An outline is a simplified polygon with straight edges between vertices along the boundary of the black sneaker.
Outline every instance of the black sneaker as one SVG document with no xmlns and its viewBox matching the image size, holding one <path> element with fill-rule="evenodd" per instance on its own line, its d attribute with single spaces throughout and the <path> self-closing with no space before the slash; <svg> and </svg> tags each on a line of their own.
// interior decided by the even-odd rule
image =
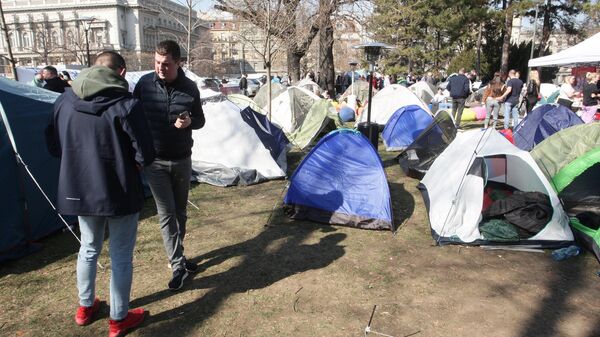
<svg viewBox="0 0 600 337">
<path fill-rule="evenodd" d="M 169 283 L 168 284 L 169 289 L 172 291 L 176 291 L 182 288 L 184 283 L 184 281 L 188 276 L 189 275 L 186 269 L 178 269 L 173 272 L 173 276 Z"/>
<path fill-rule="evenodd" d="M 186 260 L 184 264 L 185 266 L 185 270 L 189 273 L 194 273 L 198 271 L 198 265 L 187 260 Z"/>
</svg>

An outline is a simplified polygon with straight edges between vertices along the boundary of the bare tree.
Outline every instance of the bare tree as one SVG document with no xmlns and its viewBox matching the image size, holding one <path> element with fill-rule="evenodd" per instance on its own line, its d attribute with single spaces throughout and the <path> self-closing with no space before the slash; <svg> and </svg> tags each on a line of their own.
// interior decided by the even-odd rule
<svg viewBox="0 0 600 337">
<path fill-rule="evenodd" d="M 8 28 L 7 28 L 3 10 L 1 2 L 0 3 L 0 23 L 1 27 L 0 28 L 2 29 L 9 55 L 8 60 L 11 63 L 13 76 L 14 76 L 15 80 L 18 80 L 18 76 L 16 70 L 16 63 L 12 53 L 11 43 L 8 32 Z"/>
<path fill-rule="evenodd" d="M 253 0 L 245 0 L 242 6 L 239 2 L 228 0 L 217 0 L 216 9 L 231 13 L 246 20 L 251 23 L 254 27 L 240 30 L 240 39 L 262 57 L 267 70 L 268 90 L 268 105 L 267 110 L 268 116 L 270 119 L 271 107 L 271 71 L 273 56 L 282 49 L 285 41 L 283 37 L 290 32 L 290 28 L 295 26 L 295 17 L 290 17 L 289 12 L 286 8 L 286 3 L 293 2 L 298 2 L 298 0 Z M 257 29 L 262 35 L 261 37 L 257 33 Z"/>
<path fill-rule="evenodd" d="M 173 33 L 173 36 L 186 52 L 188 58 L 187 62 L 189 67 L 193 62 L 194 53 L 192 53 L 193 46 L 192 37 L 197 37 L 196 30 L 203 25 L 203 21 L 198 17 L 197 17 L 195 8 L 201 3 L 201 0 L 170 0 L 179 5 L 184 6 L 187 10 L 187 15 L 183 16 L 176 11 L 163 4 L 161 0 L 153 0 L 155 1 L 147 2 L 146 6 L 167 16 L 179 24 L 183 29 L 186 35 L 185 42 Z"/>
</svg>

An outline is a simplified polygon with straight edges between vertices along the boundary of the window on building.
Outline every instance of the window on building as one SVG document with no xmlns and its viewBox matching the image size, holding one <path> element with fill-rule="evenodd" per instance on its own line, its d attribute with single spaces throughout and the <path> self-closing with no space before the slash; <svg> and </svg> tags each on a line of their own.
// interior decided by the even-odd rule
<svg viewBox="0 0 600 337">
<path fill-rule="evenodd" d="M 55 31 L 54 30 L 51 34 L 51 45 L 52 47 L 56 47 L 60 46 L 58 33 Z"/>
<path fill-rule="evenodd" d="M 72 30 L 68 30 L 67 33 L 66 38 L 66 42 L 67 46 L 72 47 L 74 47 L 76 44 L 74 33 Z"/>
<path fill-rule="evenodd" d="M 31 37 L 31 32 L 27 31 L 22 33 L 22 37 L 23 47 L 26 48 L 31 48 L 31 42 L 32 44 Z"/>
</svg>

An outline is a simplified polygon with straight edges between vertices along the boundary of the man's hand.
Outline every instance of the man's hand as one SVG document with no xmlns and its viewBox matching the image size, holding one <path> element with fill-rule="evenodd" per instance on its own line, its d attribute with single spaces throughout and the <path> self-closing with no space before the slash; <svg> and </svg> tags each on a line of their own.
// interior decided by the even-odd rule
<svg viewBox="0 0 600 337">
<path fill-rule="evenodd" d="M 175 127 L 179 129 L 183 129 L 188 127 L 191 123 L 191 119 L 190 117 L 186 117 L 184 118 L 177 118 L 176 122 L 174 124 Z"/>
</svg>

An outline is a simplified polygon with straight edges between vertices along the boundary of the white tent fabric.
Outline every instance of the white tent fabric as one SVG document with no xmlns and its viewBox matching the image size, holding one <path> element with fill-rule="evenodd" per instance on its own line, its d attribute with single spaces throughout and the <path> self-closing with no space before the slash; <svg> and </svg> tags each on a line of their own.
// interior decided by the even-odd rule
<svg viewBox="0 0 600 337">
<path fill-rule="evenodd" d="M 528 67 L 573 66 L 587 64 L 600 64 L 600 33 L 598 33 L 576 45 L 561 51 L 555 54 L 532 59 L 528 63 Z"/>
<path fill-rule="evenodd" d="M 262 143 L 254 129 L 242 119 L 239 107 L 229 101 L 209 102 L 203 106 L 206 122 L 203 128 L 193 131 L 192 168 L 197 173 L 196 180 L 219 186 L 227 186 L 238 183 L 243 184 L 257 183 L 264 180 L 285 177 L 286 164 L 284 153 L 283 160 L 279 165 Z"/>
<path fill-rule="evenodd" d="M 456 138 L 435 161 L 421 182 L 420 188 L 425 190 L 429 200 L 428 210 L 431 228 L 437 235 L 447 238 L 456 237 L 466 243 L 484 239 L 479 230 L 479 224 L 482 219 L 483 195 L 485 183 L 484 178 L 476 174 L 468 174 L 474 167 L 474 162 L 479 158 L 484 160 L 487 172 L 482 173 L 488 180 L 501 182 L 523 191 L 531 192 L 536 191 L 548 195 L 554 211 L 551 219 L 544 229 L 524 242 L 533 240 L 572 241 L 573 237 L 567 217 L 554 190 L 529 153 L 519 149 L 494 130 L 473 130 L 457 134 Z M 506 162 L 501 164 L 502 170 L 494 172 L 494 159 L 489 156 L 505 156 Z"/>
<path fill-rule="evenodd" d="M 410 90 L 426 104 L 430 103 L 433 98 L 435 94 L 434 94 L 433 90 L 427 82 L 423 81 L 419 81 L 409 87 L 409 91 Z"/>
<path fill-rule="evenodd" d="M 291 86 L 272 100 L 271 107 L 272 108 L 271 121 L 282 128 L 286 134 L 290 134 L 296 130 L 302 123 L 305 117 L 314 103 L 321 99 L 321 98 L 306 89 L 294 86 Z M 263 110 L 268 112 L 268 108 L 266 105 Z"/>
<path fill-rule="evenodd" d="M 305 78 L 295 84 L 295 86 L 303 88 L 315 93 L 316 90 L 320 91 L 321 89 L 318 84 L 308 78 Z"/>
<path fill-rule="evenodd" d="M 422 107 L 425 111 L 430 112 L 430 110 L 426 104 L 409 89 L 401 85 L 393 84 L 384 88 L 372 97 L 373 104 L 371 110 L 371 122 L 376 123 L 381 125 L 385 125 L 391 117 L 393 113 L 402 107 L 410 105 L 416 105 Z M 367 121 L 367 112 L 368 106 L 366 106 L 357 120 L 357 124 L 362 123 Z"/>
</svg>

